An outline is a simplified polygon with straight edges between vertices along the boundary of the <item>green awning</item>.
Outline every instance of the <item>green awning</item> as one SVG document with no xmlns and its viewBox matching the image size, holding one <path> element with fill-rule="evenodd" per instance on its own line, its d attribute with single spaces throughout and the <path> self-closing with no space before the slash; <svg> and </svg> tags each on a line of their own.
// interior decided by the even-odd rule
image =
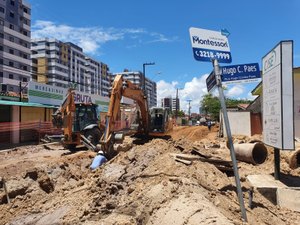
<svg viewBox="0 0 300 225">
<path fill-rule="evenodd" d="M 50 108 L 58 108 L 56 107 L 51 105 L 47 105 L 38 103 L 20 102 L 14 101 L 8 101 L 0 100 L 0 105 L 8 105 L 17 106 L 32 107 Z"/>
</svg>

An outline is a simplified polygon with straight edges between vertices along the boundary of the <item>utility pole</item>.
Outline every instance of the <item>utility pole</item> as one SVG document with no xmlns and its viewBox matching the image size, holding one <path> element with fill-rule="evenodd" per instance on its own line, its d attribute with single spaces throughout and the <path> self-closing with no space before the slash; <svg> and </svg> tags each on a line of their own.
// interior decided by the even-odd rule
<svg viewBox="0 0 300 225">
<path fill-rule="evenodd" d="M 175 109 L 175 117 L 177 122 L 178 112 L 179 108 L 178 110 L 178 104 L 179 100 L 178 99 L 178 87 L 177 89 L 176 96 Z"/>
<path fill-rule="evenodd" d="M 189 104 L 188 108 L 188 112 L 189 118 L 190 120 L 190 112 L 191 108 L 190 103 L 192 100 L 187 100 Z"/>
</svg>

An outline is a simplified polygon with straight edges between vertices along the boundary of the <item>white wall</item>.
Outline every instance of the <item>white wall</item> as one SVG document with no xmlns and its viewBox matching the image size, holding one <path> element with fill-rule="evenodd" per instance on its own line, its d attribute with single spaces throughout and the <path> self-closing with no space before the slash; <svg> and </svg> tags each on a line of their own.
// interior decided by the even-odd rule
<svg viewBox="0 0 300 225">
<path fill-rule="evenodd" d="M 244 111 L 228 111 L 228 115 L 230 126 L 232 136 L 233 135 L 242 135 L 251 136 L 251 121 L 250 112 Z M 224 137 L 227 137 L 226 129 L 225 124 L 223 118 L 222 119 L 223 129 Z"/>
<path fill-rule="evenodd" d="M 295 137 L 300 138 L 300 73 L 295 73 L 294 76 L 294 110 L 295 128 Z"/>
</svg>

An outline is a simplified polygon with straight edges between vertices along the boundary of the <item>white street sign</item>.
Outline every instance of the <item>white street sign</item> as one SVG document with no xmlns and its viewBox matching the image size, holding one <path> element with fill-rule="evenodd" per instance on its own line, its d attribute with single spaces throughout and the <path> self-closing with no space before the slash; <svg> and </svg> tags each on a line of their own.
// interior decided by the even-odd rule
<svg viewBox="0 0 300 225">
<path fill-rule="evenodd" d="M 223 35 L 222 34 L 221 32 L 190 27 L 192 28 L 189 29 L 190 33 L 190 37 L 192 45 L 193 50 L 194 58 L 199 61 L 211 61 L 211 59 L 216 59 L 221 63 L 231 63 L 232 60 L 228 41 L 227 36 Z"/>
<path fill-rule="evenodd" d="M 293 100 L 294 96 L 293 85 L 293 41 L 282 41 L 262 59 L 263 85 L 263 138 L 265 144 L 281 149 L 291 150 L 295 148 L 294 143 L 294 118 L 293 113 L 294 109 Z"/>
</svg>

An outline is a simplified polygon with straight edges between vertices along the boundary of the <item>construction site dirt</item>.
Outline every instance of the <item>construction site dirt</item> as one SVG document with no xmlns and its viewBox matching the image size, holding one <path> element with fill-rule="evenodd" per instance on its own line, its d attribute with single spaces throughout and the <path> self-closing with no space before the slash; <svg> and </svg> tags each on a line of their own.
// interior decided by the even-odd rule
<svg viewBox="0 0 300 225">
<path fill-rule="evenodd" d="M 96 153 L 85 149 L 78 149 L 77 153 L 66 150 L 59 144 L 45 145 L 28 145 L 0 151 L 0 176 L 3 182 L 0 190 L 0 224 L 35 224 L 39 225 L 52 224 L 98 224 L 108 225 L 112 224 L 125 225 L 137 224 L 182 225 L 214 224 L 218 225 L 233 224 L 248 224 L 291 225 L 300 224 L 300 212 L 277 206 L 259 192 L 254 192 L 251 207 L 248 203 L 251 186 L 247 179 L 248 175 L 263 174 L 272 175 L 274 171 L 273 158 L 273 149 L 268 146 L 268 157 L 264 163 L 257 165 L 239 161 L 238 166 L 248 222 L 242 222 L 239 202 L 237 197 L 234 177 L 230 169 L 217 166 L 215 162 L 231 161 L 230 153 L 226 146 L 226 138 L 217 138 L 218 127 L 214 126 L 210 132 L 206 126 L 174 127 L 170 139 L 154 138 L 142 144 L 134 141 L 133 137 L 126 137 L 124 141 L 130 148 L 120 152 L 117 156 L 94 171 L 88 169 Z M 300 174 L 300 168 L 290 169 L 287 160 L 289 152 L 281 152 L 281 172 L 283 176 L 290 176 L 298 178 Z M 175 154 L 186 154 L 191 155 L 192 150 L 214 161 L 196 160 L 185 161 L 174 158 Z M 252 137 L 240 136 L 234 140 L 247 141 Z M 4 182 L 7 189 L 8 197 L 3 188 Z"/>
</svg>

